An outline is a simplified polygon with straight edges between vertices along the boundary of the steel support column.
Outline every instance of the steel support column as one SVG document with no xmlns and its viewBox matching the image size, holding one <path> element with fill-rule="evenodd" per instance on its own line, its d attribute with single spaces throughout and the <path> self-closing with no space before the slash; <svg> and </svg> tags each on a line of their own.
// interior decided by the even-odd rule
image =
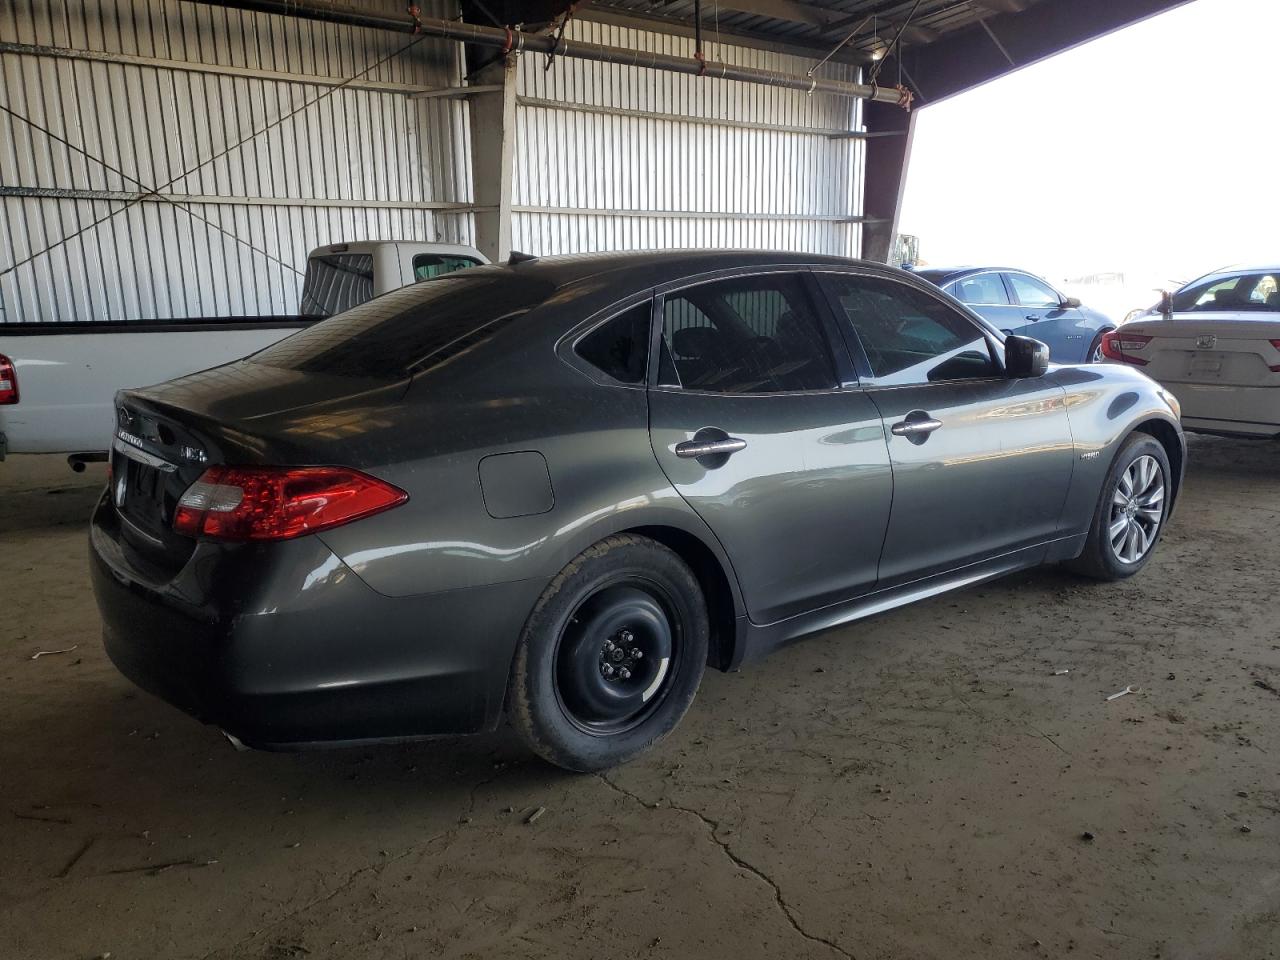
<svg viewBox="0 0 1280 960">
<path fill-rule="evenodd" d="M 863 196 L 863 214 L 866 219 L 862 228 L 861 255 L 865 259 L 888 262 L 896 231 L 910 156 L 916 113 L 874 102 L 866 102 L 863 107 L 864 124 L 869 135 L 865 149 Z"/>
<path fill-rule="evenodd" d="M 505 261 L 511 250 L 514 177 L 514 152 L 516 128 L 516 79 L 514 58 L 507 56 L 487 65 L 472 77 L 476 88 L 484 88 L 469 99 L 470 108 L 471 158 L 474 189 L 476 247 L 493 262 Z"/>
</svg>

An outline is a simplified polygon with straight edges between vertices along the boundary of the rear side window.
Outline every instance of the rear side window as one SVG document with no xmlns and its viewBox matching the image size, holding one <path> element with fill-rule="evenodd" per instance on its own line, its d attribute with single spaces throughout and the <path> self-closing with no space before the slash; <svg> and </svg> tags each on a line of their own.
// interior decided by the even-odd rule
<svg viewBox="0 0 1280 960">
<path fill-rule="evenodd" d="M 395 378 L 429 369 L 465 353 L 512 324 L 550 297 L 556 287 L 547 281 L 529 277 L 516 278 L 504 273 L 497 276 L 466 272 L 400 288 L 297 333 L 252 356 L 250 361 L 288 369 L 345 376 Z"/>
<path fill-rule="evenodd" d="M 664 299 L 660 381 L 666 385 L 716 393 L 771 393 L 833 389 L 836 385 L 835 371 L 825 331 L 801 278 L 794 274 L 771 274 L 706 283 L 670 294 Z"/>
<path fill-rule="evenodd" d="M 478 265 L 479 261 L 473 258 L 459 255 L 422 253 L 415 256 L 412 262 L 415 282 L 431 279 L 469 267 Z"/>
<path fill-rule="evenodd" d="M 339 313 L 372 299 L 374 294 L 374 266 L 372 254 L 331 254 L 309 258 L 300 303 L 300 313 L 305 316 L 326 317 Z"/>
<path fill-rule="evenodd" d="M 994 273 L 987 273 L 963 278 L 954 284 L 955 297 L 964 303 L 974 305 L 1009 305 L 1009 300 L 1005 287 L 999 275 Z"/>
<path fill-rule="evenodd" d="M 930 295 L 901 283 L 877 277 L 825 274 L 822 278 L 843 309 L 860 340 L 878 385 L 908 385 L 996 376 L 1000 372 L 991 355 L 989 343 L 983 332 L 963 315 Z"/>
<path fill-rule="evenodd" d="M 641 384 L 646 378 L 652 305 L 650 300 L 629 309 L 600 325 L 577 342 L 575 352 L 585 361 L 617 381 L 627 384 Z"/>
</svg>

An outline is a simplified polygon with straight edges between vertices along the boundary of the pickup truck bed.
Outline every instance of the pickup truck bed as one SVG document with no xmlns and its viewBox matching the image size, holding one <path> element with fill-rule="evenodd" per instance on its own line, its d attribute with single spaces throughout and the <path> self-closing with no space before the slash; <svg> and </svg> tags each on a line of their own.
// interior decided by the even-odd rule
<svg viewBox="0 0 1280 960">
<path fill-rule="evenodd" d="M 118 322 L 22 323 L 0 324 L 0 460 L 8 453 L 67 453 L 73 466 L 84 459 L 103 459 L 114 432 L 113 399 L 118 390 L 151 385 L 243 358 L 305 327 L 393 289 L 486 262 L 481 253 L 467 246 L 411 241 L 382 240 L 333 244 L 310 251 L 301 297 L 301 315 L 142 320 Z"/>
<path fill-rule="evenodd" d="M 13 364 L 19 391 L 19 403 L 0 406 L 0 458 L 9 453 L 93 453 L 108 449 L 114 430 L 112 400 L 117 389 L 156 383 L 239 359 L 316 322 L 318 318 L 275 316 L 146 320 L 109 323 L 89 322 L 0 324 L 0 354 Z"/>
</svg>

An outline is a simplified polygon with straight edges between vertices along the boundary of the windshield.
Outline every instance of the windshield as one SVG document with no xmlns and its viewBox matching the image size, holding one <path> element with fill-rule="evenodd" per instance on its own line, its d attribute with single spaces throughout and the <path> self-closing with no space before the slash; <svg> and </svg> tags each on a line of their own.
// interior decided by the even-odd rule
<svg viewBox="0 0 1280 960">
<path fill-rule="evenodd" d="M 1280 312 L 1280 271 L 1243 273 L 1225 277 L 1217 276 L 1193 283 L 1175 293 L 1172 300 L 1174 312 Z"/>
<path fill-rule="evenodd" d="M 546 300 L 556 288 L 547 281 L 501 273 L 478 276 L 468 271 L 394 290 L 284 339 L 249 358 L 253 362 L 294 370 L 345 376 L 396 378 L 436 366 L 483 342 Z"/>
</svg>

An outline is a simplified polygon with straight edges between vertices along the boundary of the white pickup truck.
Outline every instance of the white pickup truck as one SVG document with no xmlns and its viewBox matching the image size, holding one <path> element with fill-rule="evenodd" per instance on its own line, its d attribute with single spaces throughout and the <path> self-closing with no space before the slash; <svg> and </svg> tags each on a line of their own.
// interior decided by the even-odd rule
<svg viewBox="0 0 1280 960">
<path fill-rule="evenodd" d="M 402 241 L 363 241 L 322 246 L 309 253 L 298 315 L 169 319 L 114 322 L 0 323 L 0 461 L 9 453 L 66 453 L 73 469 L 82 470 L 85 462 L 104 459 L 114 424 L 112 404 L 116 390 L 161 382 L 242 358 L 312 324 L 403 285 L 487 262 L 477 250 L 464 246 Z"/>
</svg>

